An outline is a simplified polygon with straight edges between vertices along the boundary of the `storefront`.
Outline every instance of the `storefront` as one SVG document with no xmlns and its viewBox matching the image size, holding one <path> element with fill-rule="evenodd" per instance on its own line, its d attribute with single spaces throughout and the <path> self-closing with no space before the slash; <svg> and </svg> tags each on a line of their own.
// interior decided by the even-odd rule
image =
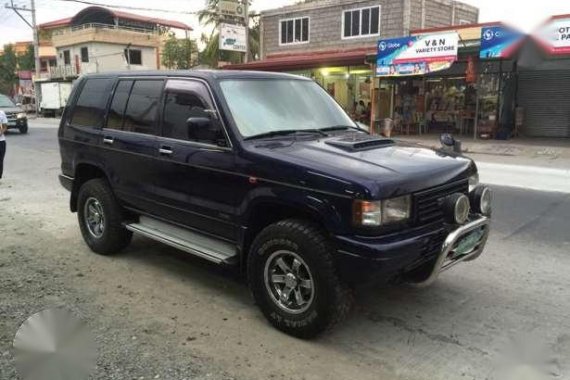
<svg viewBox="0 0 570 380">
<path fill-rule="evenodd" d="M 373 113 L 374 122 L 377 132 L 381 131 L 386 119 L 390 119 L 393 132 L 404 134 L 449 132 L 483 138 L 508 138 L 513 132 L 510 127 L 514 119 L 514 97 L 516 86 L 515 65 L 512 60 L 499 57 L 491 60 L 480 57 L 480 41 L 483 28 L 490 27 L 481 25 L 458 28 L 450 33 L 449 28 L 424 32 L 405 38 L 380 41 L 377 61 L 375 90 L 378 94 L 378 101 Z M 423 53 L 427 44 L 433 47 L 428 53 Z M 392 47 L 394 52 L 387 51 Z"/>
</svg>

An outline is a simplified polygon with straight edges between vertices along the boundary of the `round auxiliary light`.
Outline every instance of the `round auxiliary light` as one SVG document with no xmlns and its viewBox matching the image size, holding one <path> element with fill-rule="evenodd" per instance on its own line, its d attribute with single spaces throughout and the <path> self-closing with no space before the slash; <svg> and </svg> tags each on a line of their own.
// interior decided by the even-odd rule
<svg viewBox="0 0 570 380">
<path fill-rule="evenodd" d="M 447 197 L 443 205 L 444 209 L 444 213 L 446 218 L 448 222 L 458 224 L 464 224 L 468 220 L 470 209 L 470 205 L 469 198 L 465 195 L 460 193 L 456 193 Z"/>
<path fill-rule="evenodd" d="M 489 187 L 483 186 L 477 186 L 470 194 L 471 206 L 475 212 L 488 216 L 490 216 L 492 211 L 492 192 Z"/>
</svg>

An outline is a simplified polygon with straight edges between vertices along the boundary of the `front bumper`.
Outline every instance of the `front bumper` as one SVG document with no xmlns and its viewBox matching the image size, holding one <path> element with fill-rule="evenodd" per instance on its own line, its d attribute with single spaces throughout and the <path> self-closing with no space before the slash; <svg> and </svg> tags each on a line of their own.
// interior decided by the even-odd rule
<svg viewBox="0 0 570 380">
<path fill-rule="evenodd" d="M 406 274 L 423 265 L 433 265 L 433 270 L 417 285 L 422 286 L 428 286 L 435 281 L 440 273 L 463 261 L 472 261 L 482 254 L 489 234 L 490 219 L 480 215 L 472 215 L 469 222 L 460 226 L 441 225 L 437 224 L 377 238 L 336 236 L 335 241 L 337 249 L 335 258 L 341 278 L 350 284 L 357 285 L 391 281 L 397 278 L 403 278 Z M 478 229 L 483 232 L 471 251 L 460 255 L 455 252 L 458 243 L 465 237 Z"/>
<path fill-rule="evenodd" d="M 9 118 L 8 121 L 7 125 L 8 129 L 14 129 L 23 127 L 27 126 L 27 118 L 22 118 L 18 119 L 14 118 Z"/>
</svg>

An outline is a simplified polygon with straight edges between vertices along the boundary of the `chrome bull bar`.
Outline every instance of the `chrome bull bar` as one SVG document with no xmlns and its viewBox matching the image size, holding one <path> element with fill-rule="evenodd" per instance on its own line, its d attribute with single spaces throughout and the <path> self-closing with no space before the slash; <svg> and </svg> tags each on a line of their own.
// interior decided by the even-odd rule
<svg viewBox="0 0 570 380">
<path fill-rule="evenodd" d="M 415 286 L 422 287 L 430 286 L 438 277 L 440 273 L 464 261 L 472 261 L 479 257 L 482 253 L 489 235 L 489 230 L 490 219 L 484 216 L 478 216 L 477 219 L 473 220 L 451 232 L 444 241 L 441 252 L 438 257 L 431 273 L 426 280 L 420 282 L 414 283 Z M 483 233 L 473 249 L 468 253 L 455 257 L 450 258 L 450 253 L 452 253 L 457 243 L 468 234 L 480 228 L 483 228 Z"/>
</svg>

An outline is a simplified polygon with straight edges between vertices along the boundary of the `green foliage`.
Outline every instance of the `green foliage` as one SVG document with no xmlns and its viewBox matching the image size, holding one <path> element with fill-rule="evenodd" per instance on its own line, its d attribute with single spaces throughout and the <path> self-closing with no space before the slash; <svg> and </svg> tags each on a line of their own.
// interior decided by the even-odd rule
<svg viewBox="0 0 570 380">
<path fill-rule="evenodd" d="M 0 92 L 5 94 L 10 92 L 14 85 L 18 83 L 18 77 L 16 73 L 17 71 L 18 60 L 12 45 L 10 44 L 4 46 L 4 53 L 0 57 Z"/>
<path fill-rule="evenodd" d="M 17 58 L 19 70 L 35 70 L 35 62 L 34 49 L 33 45 L 29 44 L 27 48 L 26 53 L 19 55 Z"/>
<path fill-rule="evenodd" d="M 162 54 L 162 62 L 165 67 L 169 69 L 188 69 L 194 66 L 193 54 L 195 56 L 198 51 L 198 48 L 196 42 L 189 39 L 177 39 L 172 33 L 165 43 Z"/>
</svg>

